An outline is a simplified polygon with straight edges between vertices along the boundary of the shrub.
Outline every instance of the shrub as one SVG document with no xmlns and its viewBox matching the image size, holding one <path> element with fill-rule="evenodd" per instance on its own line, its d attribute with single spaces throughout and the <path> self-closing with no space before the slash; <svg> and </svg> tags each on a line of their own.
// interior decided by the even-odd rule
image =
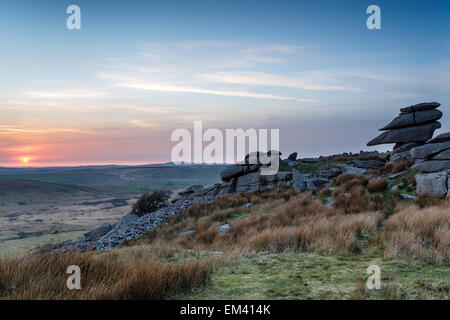
<svg viewBox="0 0 450 320">
<path fill-rule="evenodd" d="M 383 177 L 382 179 L 374 180 L 368 183 L 368 190 L 373 193 L 377 192 L 381 192 L 385 190 L 386 189 L 388 184 L 386 180 Z"/>
<path fill-rule="evenodd" d="M 143 194 L 133 206 L 132 208 L 132 212 L 137 215 L 140 216 L 153 212 L 157 210 L 163 206 L 165 202 L 169 199 L 169 192 L 161 191 L 155 191 L 157 192 Z"/>
<path fill-rule="evenodd" d="M 437 197 L 421 195 L 420 195 L 413 201 L 421 208 L 425 208 L 429 207 L 436 206 L 440 205 L 443 201 L 441 198 Z"/>
<path fill-rule="evenodd" d="M 336 178 L 335 182 L 337 186 L 343 186 L 345 189 L 347 191 L 356 186 L 361 186 L 365 187 L 368 183 L 369 178 L 363 175 L 355 174 L 341 174 Z"/>
</svg>

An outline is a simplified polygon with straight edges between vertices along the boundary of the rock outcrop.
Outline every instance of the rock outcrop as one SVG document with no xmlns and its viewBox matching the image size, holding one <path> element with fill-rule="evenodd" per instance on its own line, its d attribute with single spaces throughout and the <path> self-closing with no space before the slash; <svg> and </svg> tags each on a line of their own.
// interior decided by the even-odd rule
<svg viewBox="0 0 450 320">
<path fill-rule="evenodd" d="M 415 164 L 412 167 L 413 169 L 418 170 L 425 172 L 434 172 L 446 170 L 450 170 L 450 131 L 439 135 L 429 141 L 425 144 L 421 146 L 416 147 L 411 150 L 411 157 L 415 160 Z"/>
<path fill-rule="evenodd" d="M 372 146 L 380 144 L 385 144 L 396 143 L 390 156 L 390 162 L 410 161 L 414 160 L 410 153 L 411 149 L 423 145 L 427 140 L 431 139 L 435 130 L 441 127 L 439 120 L 443 115 L 441 111 L 436 109 L 441 105 L 436 102 L 431 102 L 427 103 L 422 103 L 400 109 L 400 114 L 393 121 L 379 130 L 384 132 L 366 144 Z"/>
<path fill-rule="evenodd" d="M 418 195 L 432 196 L 441 198 L 446 197 L 450 197 L 450 171 L 442 171 L 444 172 L 429 173 L 423 174 L 419 174 L 415 176 L 416 184 L 417 185 L 416 190 Z"/>
</svg>

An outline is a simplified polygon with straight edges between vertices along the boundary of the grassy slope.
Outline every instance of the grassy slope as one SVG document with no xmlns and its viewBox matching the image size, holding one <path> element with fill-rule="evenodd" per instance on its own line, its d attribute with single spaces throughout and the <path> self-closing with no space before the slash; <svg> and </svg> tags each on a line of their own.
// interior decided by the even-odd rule
<svg viewBox="0 0 450 320">
<path fill-rule="evenodd" d="M 444 299 L 448 298 L 449 291 L 448 266 L 401 259 L 386 260 L 381 258 L 382 252 L 374 250 L 369 250 L 365 253 L 352 255 L 322 255 L 315 253 L 294 252 L 272 253 L 260 253 L 241 257 L 235 262 L 216 271 L 207 285 L 187 293 L 175 296 L 174 299 L 348 299 L 364 299 L 368 298 L 383 299 Z M 381 290 L 364 290 L 367 277 L 366 270 L 369 265 L 378 265 L 381 269 Z"/>
<path fill-rule="evenodd" d="M 388 209 L 374 232 L 361 233 L 350 208 L 341 207 L 345 202 L 334 208 L 327 208 L 303 195 L 288 190 L 268 192 L 258 195 L 235 195 L 215 200 L 213 204 L 205 204 L 192 208 L 179 216 L 168 226 L 159 228 L 138 240 L 127 244 L 129 247 L 115 249 L 111 253 L 130 264 L 128 279 L 141 274 L 133 266 L 142 262 L 147 255 L 152 263 L 167 263 L 183 266 L 195 261 L 203 262 L 210 258 L 221 263 L 206 263 L 202 269 L 205 274 L 212 271 L 206 283 L 190 280 L 188 286 L 175 284 L 161 293 L 153 292 L 148 296 L 148 284 L 138 291 L 131 291 L 133 297 L 162 297 L 176 299 L 411 299 L 449 299 L 448 255 L 445 251 L 445 242 L 449 234 L 446 230 L 450 205 L 445 201 L 441 207 L 432 207 L 421 211 L 415 207 L 406 207 L 413 202 L 400 200 L 397 194 L 392 194 L 384 190 L 379 205 L 386 207 L 388 201 L 396 201 L 404 208 L 393 212 Z M 319 233 L 299 247 L 308 231 L 301 229 L 303 224 L 325 217 L 340 217 L 340 223 L 348 221 L 349 225 L 341 224 L 342 228 L 350 228 L 351 232 L 336 236 L 336 241 L 347 240 L 341 247 L 326 241 L 330 233 Z M 347 178 L 334 188 L 354 192 L 357 197 L 352 200 L 367 208 L 374 193 L 366 200 L 367 182 Z M 268 234 L 269 243 L 279 243 L 278 247 L 269 246 L 270 250 L 252 249 L 261 234 L 273 225 L 265 225 L 263 221 L 272 221 L 281 228 L 279 233 Z M 367 277 L 367 267 L 374 264 L 381 268 L 381 290 L 366 290 L 365 285 Z M 89 298 L 98 298 L 96 290 L 104 291 L 106 287 L 93 281 L 89 285 Z M 128 298 L 133 284 L 124 283 L 119 295 L 112 294 L 111 298 Z M 225 234 L 218 234 L 217 226 L 230 222 L 230 230 Z M 179 233 L 192 229 L 198 230 L 195 234 L 181 238 Z M 302 231 L 297 238 L 290 232 L 289 225 Z M 433 254 L 440 254 L 445 261 L 435 262 Z M 191 266 L 179 275 L 191 275 Z M 45 276 L 37 274 L 29 276 L 23 275 L 25 279 Z M 333 226 L 324 224 L 324 230 L 335 230 Z M 253 203 L 249 209 L 241 206 L 249 201 Z M 283 214 L 290 217 L 283 226 Z M 97 258 L 90 259 L 90 264 L 97 265 Z M 67 294 L 56 289 L 55 296 Z M 130 252 L 140 252 L 131 259 Z M 412 222 L 405 226 L 404 217 Z M 410 180 L 412 173 L 408 171 L 406 179 Z M 223 251 L 220 255 L 211 254 L 218 250 Z M 262 229 L 252 234 L 253 227 Z M 403 178 L 398 178 L 390 184 L 400 182 Z M 350 214 L 341 212 L 345 209 L 350 209 Z M 302 220 L 296 220 L 297 215 L 303 216 Z M 110 254 L 100 252 L 99 257 Z M 7 277 L 4 284 L 11 285 Z M 265 242 L 261 242 L 262 248 L 267 247 Z M 358 210 L 357 216 L 365 215 Z M 393 258 L 386 258 L 388 252 Z M 416 218 L 409 219 L 410 214 Z"/>
</svg>

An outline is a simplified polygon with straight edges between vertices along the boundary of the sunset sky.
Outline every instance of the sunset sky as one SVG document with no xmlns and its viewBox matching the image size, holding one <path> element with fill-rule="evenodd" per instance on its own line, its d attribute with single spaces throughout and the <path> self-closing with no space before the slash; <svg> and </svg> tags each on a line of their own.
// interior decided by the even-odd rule
<svg viewBox="0 0 450 320">
<path fill-rule="evenodd" d="M 280 149 L 286 155 L 294 150 L 304 157 L 362 150 L 387 150 L 393 146 L 365 147 L 366 143 L 378 134 L 378 129 L 388 123 L 398 114 L 399 108 L 426 101 L 439 101 L 444 114 L 439 132 L 450 131 L 450 1 L 440 1 L 223 1 L 183 1 L 1 0 L 0 8 L 0 166 L 23 166 L 110 164 L 131 164 L 170 161 L 170 152 L 175 143 L 170 141 L 171 132 L 177 128 L 192 129 L 194 120 L 202 120 L 206 128 L 269 128 L 280 128 Z M 81 7 L 82 30 L 66 29 L 66 8 L 74 3 Z M 368 30 L 366 8 L 373 3 L 381 7 L 381 30 Z"/>
</svg>

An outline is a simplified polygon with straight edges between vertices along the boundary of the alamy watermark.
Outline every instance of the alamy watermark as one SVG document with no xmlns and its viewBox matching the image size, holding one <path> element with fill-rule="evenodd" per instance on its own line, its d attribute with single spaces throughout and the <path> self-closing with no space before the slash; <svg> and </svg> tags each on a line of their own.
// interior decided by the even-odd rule
<svg viewBox="0 0 450 320">
<path fill-rule="evenodd" d="M 376 289 L 381 289 L 381 271 L 379 266 L 375 265 L 370 265 L 367 269 L 367 274 L 371 275 L 367 278 L 366 285 L 366 286 L 369 290 Z"/>
<path fill-rule="evenodd" d="M 66 21 L 66 25 L 69 30 L 80 30 L 81 28 L 81 10 L 79 6 L 77 5 L 71 5 L 66 9 L 66 13 L 70 15 L 67 19 Z"/>
<path fill-rule="evenodd" d="M 226 129 L 224 134 L 220 129 L 210 128 L 203 132 L 203 121 L 194 121 L 193 136 L 189 130 L 184 128 L 179 128 L 174 130 L 171 135 L 171 141 L 179 143 L 172 148 L 171 155 L 171 161 L 176 164 L 185 163 L 211 163 L 220 164 L 237 162 L 245 159 L 247 154 L 251 155 L 245 160 L 247 165 L 261 164 L 261 175 L 272 175 L 277 173 L 279 168 L 279 129 L 270 129 L 270 134 L 268 129 Z M 270 150 L 268 146 L 268 139 L 270 135 Z M 204 147 L 203 142 L 209 143 Z"/>
<path fill-rule="evenodd" d="M 67 278 L 66 285 L 69 290 L 81 290 L 81 270 L 79 266 L 75 265 L 70 265 L 67 269 L 66 273 L 71 275 Z"/>
<path fill-rule="evenodd" d="M 381 10 L 379 6 L 375 5 L 371 5 L 367 8 L 366 13 L 368 14 L 372 14 L 367 18 L 366 23 L 366 25 L 369 30 L 377 30 L 381 29 Z"/>
</svg>

